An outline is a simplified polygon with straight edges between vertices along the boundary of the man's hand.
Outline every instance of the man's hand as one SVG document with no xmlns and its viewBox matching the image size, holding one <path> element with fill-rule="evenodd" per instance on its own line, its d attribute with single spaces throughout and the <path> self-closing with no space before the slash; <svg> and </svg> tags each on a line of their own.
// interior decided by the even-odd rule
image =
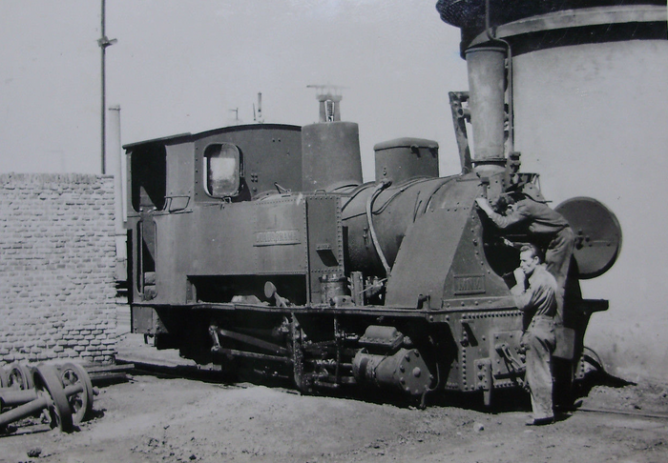
<svg viewBox="0 0 668 463">
<path fill-rule="evenodd" d="M 479 207 L 489 215 L 493 210 L 488 201 L 486 198 L 485 198 L 480 197 L 475 199 L 476 202 L 478 206 Z"/>
<path fill-rule="evenodd" d="M 504 237 L 503 239 L 502 237 L 503 244 L 506 246 L 515 248 L 517 246 L 513 242 Z"/>
<path fill-rule="evenodd" d="M 516 268 L 513 272 L 516 281 L 518 286 L 523 290 L 525 289 L 525 279 L 526 277 L 524 271 L 520 268 Z"/>
</svg>

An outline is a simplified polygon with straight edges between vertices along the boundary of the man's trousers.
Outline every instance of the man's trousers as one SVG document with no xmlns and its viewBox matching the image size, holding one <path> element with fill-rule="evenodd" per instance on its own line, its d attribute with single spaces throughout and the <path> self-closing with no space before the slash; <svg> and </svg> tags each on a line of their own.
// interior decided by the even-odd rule
<svg viewBox="0 0 668 463">
<path fill-rule="evenodd" d="M 562 324 L 564 317 L 563 309 L 565 284 L 567 277 L 574 246 L 574 233 L 570 227 L 565 227 L 553 238 L 548 247 L 545 254 L 545 260 L 546 268 L 556 279 L 558 288 L 557 301 L 557 315 L 555 321 Z"/>
<path fill-rule="evenodd" d="M 551 355 L 555 347 L 555 338 L 554 321 L 552 317 L 535 315 L 522 337 L 522 343 L 526 349 L 526 378 L 530 391 L 534 420 L 554 418 L 553 405 L 553 381 L 551 367 Z"/>
</svg>

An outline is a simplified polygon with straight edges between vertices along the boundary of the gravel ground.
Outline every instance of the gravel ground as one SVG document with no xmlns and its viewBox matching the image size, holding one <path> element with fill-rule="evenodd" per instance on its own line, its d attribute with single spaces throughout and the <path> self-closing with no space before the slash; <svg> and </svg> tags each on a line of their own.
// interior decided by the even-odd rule
<svg viewBox="0 0 668 463">
<path fill-rule="evenodd" d="M 527 428 L 524 424 L 529 415 L 528 401 L 510 397 L 503 411 L 492 412 L 452 405 L 438 399 L 423 411 L 402 403 L 386 404 L 358 399 L 300 395 L 293 390 L 247 384 L 221 384 L 197 380 L 136 374 L 127 382 L 101 387 L 95 403 L 96 416 L 71 434 L 63 434 L 40 425 L 19 427 L 13 434 L 0 437 L 0 463 L 35 462 L 236 462 L 445 462 L 658 462 L 668 462 L 668 388 L 655 384 L 596 386 L 584 397 L 581 409 L 565 416 L 552 426 Z M 600 408 L 613 409 L 623 412 L 615 414 L 585 411 Z M 174 353 L 164 352 L 165 363 Z"/>
</svg>

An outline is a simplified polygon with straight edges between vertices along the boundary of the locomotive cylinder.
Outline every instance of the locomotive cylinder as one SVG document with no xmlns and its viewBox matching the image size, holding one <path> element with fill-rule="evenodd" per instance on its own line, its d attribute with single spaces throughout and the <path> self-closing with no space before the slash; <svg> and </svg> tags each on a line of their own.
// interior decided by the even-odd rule
<svg viewBox="0 0 668 463">
<path fill-rule="evenodd" d="M 388 386 L 413 395 L 419 395 L 428 390 L 433 378 L 426 364 L 417 349 L 409 349 L 401 348 L 393 355 L 389 356 L 370 354 L 362 350 L 357 352 L 353 360 L 353 373 L 357 381 L 369 383 L 379 387 Z"/>
<path fill-rule="evenodd" d="M 337 122 L 309 124 L 302 128 L 302 173 L 303 187 L 305 191 L 325 190 L 327 191 L 342 185 L 360 185 L 362 181 L 362 174 L 358 124 L 350 122 Z"/>
</svg>

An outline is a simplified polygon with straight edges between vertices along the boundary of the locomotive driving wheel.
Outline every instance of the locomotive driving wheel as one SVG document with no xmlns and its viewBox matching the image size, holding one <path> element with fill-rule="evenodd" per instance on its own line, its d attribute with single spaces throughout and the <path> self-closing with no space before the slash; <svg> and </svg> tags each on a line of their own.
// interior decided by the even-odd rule
<svg viewBox="0 0 668 463">
<path fill-rule="evenodd" d="M 301 345 L 301 329 L 299 324 L 293 314 L 293 319 L 291 325 L 292 350 L 293 372 L 293 379 L 296 386 L 302 393 L 309 393 L 310 386 L 304 377 L 304 354 Z"/>
<path fill-rule="evenodd" d="M 89 417 L 92 411 L 93 401 L 93 389 L 91 381 L 87 372 L 81 365 L 74 363 L 67 363 L 61 367 L 59 376 L 63 389 L 69 386 L 80 385 L 83 387 L 83 391 L 67 396 L 72 415 L 73 423 L 77 425 Z"/>
<path fill-rule="evenodd" d="M 70 432 L 73 430 L 73 422 L 71 409 L 55 368 L 51 365 L 43 365 L 36 367 L 35 378 L 35 385 L 38 396 L 43 397 L 47 400 L 47 407 L 44 413 L 47 421 L 52 428 L 58 427 L 61 431 Z"/>
</svg>

